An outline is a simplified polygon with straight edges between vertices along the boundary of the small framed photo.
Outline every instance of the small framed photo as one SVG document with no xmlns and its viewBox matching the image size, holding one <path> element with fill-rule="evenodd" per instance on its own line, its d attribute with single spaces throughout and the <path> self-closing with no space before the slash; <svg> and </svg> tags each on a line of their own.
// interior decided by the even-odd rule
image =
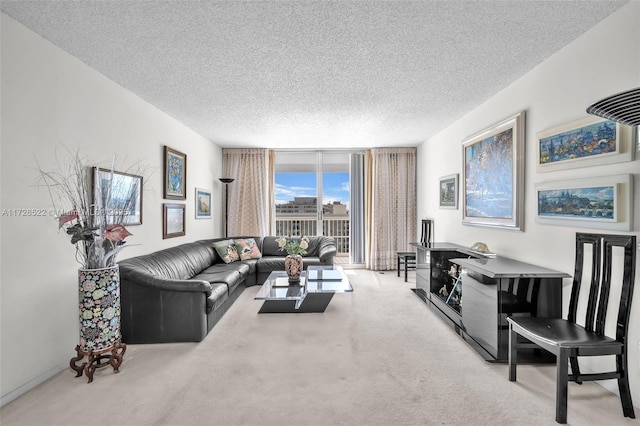
<svg viewBox="0 0 640 426">
<path fill-rule="evenodd" d="M 458 174 L 454 174 L 439 178 L 439 207 L 442 209 L 458 209 Z"/>
<path fill-rule="evenodd" d="M 195 188 L 195 219 L 208 219 L 212 217 L 211 210 L 211 191 L 205 189 L 199 188 Z"/>
<path fill-rule="evenodd" d="M 171 238 L 185 235 L 185 204 L 171 203 L 163 203 L 163 239 Z"/>
<path fill-rule="evenodd" d="M 109 223 L 121 223 L 126 226 L 142 224 L 142 199 L 143 177 L 126 173 L 113 171 L 108 169 L 93 167 L 93 204 L 103 210 L 94 213 L 99 214 Z"/>
<path fill-rule="evenodd" d="M 165 146 L 164 149 L 164 180 L 163 191 L 165 199 L 169 199 L 186 200 L 187 155 L 185 154 Z"/>
</svg>

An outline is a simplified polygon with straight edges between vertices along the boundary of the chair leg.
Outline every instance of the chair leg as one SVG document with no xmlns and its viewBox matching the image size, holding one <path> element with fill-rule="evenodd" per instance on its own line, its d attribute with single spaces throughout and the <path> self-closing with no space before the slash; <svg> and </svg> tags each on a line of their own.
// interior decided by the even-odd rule
<svg viewBox="0 0 640 426">
<path fill-rule="evenodd" d="M 556 364 L 557 364 L 556 403 L 556 422 L 563 424 L 567 423 L 567 407 L 568 385 L 568 359 L 569 357 L 567 351 L 561 349 L 557 355 L 557 359 Z"/>
<path fill-rule="evenodd" d="M 404 282 L 408 282 L 408 260 L 409 259 L 405 258 L 404 269 Z"/>
<path fill-rule="evenodd" d="M 572 374 L 579 378 L 580 374 L 580 370 L 577 357 L 570 357 L 569 361 L 570 361 L 571 368 Z M 582 384 L 582 380 L 576 378 L 575 382 L 579 384 Z"/>
<path fill-rule="evenodd" d="M 509 377 L 509 381 L 516 382 L 517 353 L 517 333 L 513 329 L 512 323 L 509 323 L 509 346 L 508 359 Z"/>
<path fill-rule="evenodd" d="M 399 255 L 397 258 L 397 276 L 400 277 L 400 267 L 401 259 Z"/>
<path fill-rule="evenodd" d="M 616 356 L 617 369 L 620 374 L 620 378 L 618 378 L 618 384 L 624 417 L 635 418 L 635 416 L 628 379 L 627 360 L 626 354 Z"/>
</svg>

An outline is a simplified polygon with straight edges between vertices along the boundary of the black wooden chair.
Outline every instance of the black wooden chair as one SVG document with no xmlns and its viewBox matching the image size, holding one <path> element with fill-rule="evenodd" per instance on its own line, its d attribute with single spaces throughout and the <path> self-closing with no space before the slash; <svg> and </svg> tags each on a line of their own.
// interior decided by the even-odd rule
<svg viewBox="0 0 640 426">
<path fill-rule="evenodd" d="M 577 233 L 575 270 L 567 320 L 530 317 L 511 317 L 507 319 L 509 323 L 509 381 L 516 381 L 517 347 L 530 347 L 532 343 L 556 355 L 557 371 L 556 396 L 556 422 L 567 423 L 567 404 L 568 380 L 574 381 L 580 385 L 583 381 L 617 379 L 624 417 L 635 418 L 628 379 L 627 344 L 627 327 L 629 319 L 635 276 L 636 250 L 636 237 L 628 235 L 613 235 Z M 605 335 L 605 324 L 612 277 L 613 247 L 623 247 L 624 253 L 621 289 L 615 339 Z M 601 356 L 603 355 L 616 355 L 616 370 L 611 372 L 584 374 L 580 372 L 577 356 Z M 578 303 L 583 273 L 589 266 L 591 271 L 590 280 L 583 282 L 589 285 L 588 301 L 584 318 L 577 319 Z M 585 245 L 591 245 L 591 265 L 585 263 Z M 518 341 L 518 336 L 524 337 L 528 342 Z M 570 362 L 572 374 L 567 373 Z"/>
<path fill-rule="evenodd" d="M 408 269 L 416 269 L 416 252 L 397 252 L 397 274 L 400 278 L 400 273 L 402 266 L 404 269 L 404 281 L 407 282 L 408 280 Z"/>
<path fill-rule="evenodd" d="M 403 268 L 404 272 L 404 281 L 408 282 L 408 271 L 410 270 L 416 269 L 416 252 L 397 252 L 397 276 L 400 277 L 400 273 Z M 428 219 L 422 219 L 422 225 L 421 238 L 420 242 L 426 246 L 430 245 L 431 239 L 432 220 Z"/>
</svg>

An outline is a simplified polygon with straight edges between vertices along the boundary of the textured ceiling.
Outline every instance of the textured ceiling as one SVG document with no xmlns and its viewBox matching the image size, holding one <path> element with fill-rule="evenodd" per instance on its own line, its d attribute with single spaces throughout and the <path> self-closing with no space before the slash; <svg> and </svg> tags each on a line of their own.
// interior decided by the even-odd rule
<svg viewBox="0 0 640 426">
<path fill-rule="evenodd" d="M 629 1 L 267 1 L 263 2 L 143 1 L 1 1 L 2 11 L 95 69 L 222 147 L 347 148 L 418 145 L 498 92 Z"/>
</svg>

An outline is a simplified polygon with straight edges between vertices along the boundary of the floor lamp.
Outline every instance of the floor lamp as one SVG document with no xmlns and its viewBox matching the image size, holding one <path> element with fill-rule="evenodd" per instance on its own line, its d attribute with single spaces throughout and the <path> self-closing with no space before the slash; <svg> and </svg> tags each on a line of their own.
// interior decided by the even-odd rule
<svg viewBox="0 0 640 426">
<path fill-rule="evenodd" d="M 232 178 L 219 178 L 220 181 L 225 184 L 225 238 L 229 237 L 228 236 L 228 184 L 233 182 L 235 180 Z"/>
</svg>

